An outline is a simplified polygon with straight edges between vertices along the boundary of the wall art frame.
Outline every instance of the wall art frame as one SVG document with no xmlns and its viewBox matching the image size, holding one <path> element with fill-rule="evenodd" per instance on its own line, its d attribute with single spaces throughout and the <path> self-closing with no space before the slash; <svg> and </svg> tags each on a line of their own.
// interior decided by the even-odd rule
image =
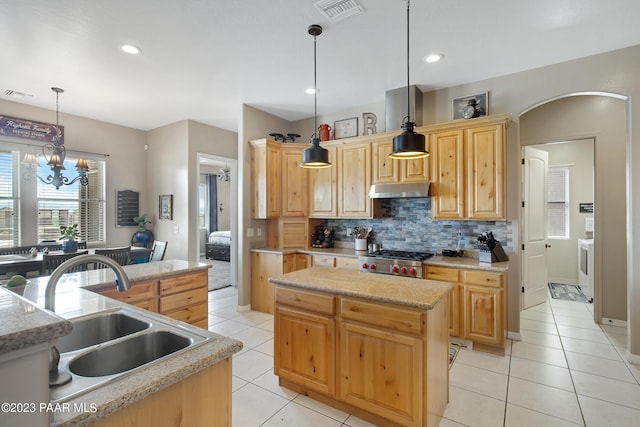
<svg viewBox="0 0 640 427">
<path fill-rule="evenodd" d="M 169 195 L 159 195 L 159 219 L 164 219 L 173 220 L 173 194 Z"/>
</svg>

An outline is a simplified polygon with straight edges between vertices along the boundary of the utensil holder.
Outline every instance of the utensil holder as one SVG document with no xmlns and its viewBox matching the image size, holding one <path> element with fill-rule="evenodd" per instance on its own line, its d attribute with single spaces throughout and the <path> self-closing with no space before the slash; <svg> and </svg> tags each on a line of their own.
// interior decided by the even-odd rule
<svg viewBox="0 0 640 427">
<path fill-rule="evenodd" d="M 358 251 L 366 251 L 367 249 L 367 240 L 366 238 L 362 239 L 356 238 L 355 241 L 355 250 Z"/>
<path fill-rule="evenodd" d="M 508 261 L 508 257 L 505 252 L 500 242 L 496 242 L 495 247 L 491 248 L 486 244 L 478 244 L 479 254 L 479 262 L 488 263 Z"/>
</svg>

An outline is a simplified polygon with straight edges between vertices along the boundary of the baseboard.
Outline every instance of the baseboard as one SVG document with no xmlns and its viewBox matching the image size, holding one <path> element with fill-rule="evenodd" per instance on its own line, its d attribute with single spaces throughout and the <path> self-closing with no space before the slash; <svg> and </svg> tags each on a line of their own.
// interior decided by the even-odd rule
<svg viewBox="0 0 640 427">
<path fill-rule="evenodd" d="M 635 365 L 640 365 L 640 355 L 633 354 L 628 351 L 630 350 L 626 350 L 626 352 L 625 356 L 628 362 Z"/>
<path fill-rule="evenodd" d="M 507 331 L 507 339 L 510 339 L 516 341 L 522 341 L 522 336 L 520 332 Z"/>
<path fill-rule="evenodd" d="M 607 325 L 621 327 L 626 328 L 627 326 L 627 321 L 619 320 L 615 319 L 605 318 L 603 316 L 601 324 L 603 325 Z"/>
<path fill-rule="evenodd" d="M 238 306 L 237 309 L 238 312 L 244 312 L 251 311 L 251 306 L 249 303 L 248 305 Z"/>
</svg>

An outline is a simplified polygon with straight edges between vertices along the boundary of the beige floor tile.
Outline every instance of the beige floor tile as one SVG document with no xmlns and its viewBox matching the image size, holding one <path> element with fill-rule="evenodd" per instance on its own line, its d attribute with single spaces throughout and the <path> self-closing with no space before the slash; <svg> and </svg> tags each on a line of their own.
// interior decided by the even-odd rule
<svg viewBox="0 0 640 427">
<path fill-rule="evenodd" d="M 233 363 L 232 367 L 233 375 L 250 382 L 266 372 L 273 370 L 273 357 L 264 354 L 253 350 L 248 350 L 242 354 L 233 358 Z"/>
<path fill-rule="evenodd" d="M 233 320 L 227 320 L 211 325 L 209 325 L 208 330 L 219 334 L 234 338 L 239 333 L 251 327 L 247 325 Z"/>
<path fill-rule="evenodd" d="M 618 349 L 626 350 L 627 346 L 627 338 L 628 338 L 626 334 L 608 333 L 606 333 L 606 336 L 609 341 L 612 345 Z"/>
<path fill-rule="evenodd" d="M 640 423 L 640 411 L 627 407 L 579 395 L 579 399 L 586 423 L 586 427 L 637 427 Z"/>
<path fill-rule="evenodd" d="M 556 314 L 554 316 L 556 324 L 559 325 L 571 326 L 580 327 L 587 329 L 593 329 L 598 330 L 600 329 L 599 325 L 594 322 L 592 318 L 585 319 L 584 317 L 578 316 L 567 316 Z"/>
<path fill-rule="evenodd" d="M 312 399 L 306 396 L 300 394 L 292 401 L 307 408 L 313 410 L 331 418 L 337 421 L 344 422 L 350 415 L 347 413 Z"/>
<path fill-rule="evenodd" d="M 554 334 L 550 334 L 532 331 L 530 330 L 522 329 L 521 332 L 522 338 L 522 342 L 560 349 L 562 349 L 562 345 L 559 336 Z"/>
<path fill-rule="evenodd" d="M 258 327 L 258 328 L 274 332 L 274 324 L 273 319 L 271 319 L 260 323 L 255 326 Z"/>
<path fill-rule="evenodd" d="M 552 323 L 543 322 L 527 319 L 521 319 L 520 324 L 521 330 L 528 330 L 532 331 L 545 333 L 550 334 L 557 334 L 556 324 Z"/>
<path fill-rule="evenodd" d="M 576 390 L 578 394 L 629 407 L 640 410 L 640 385 L 612 379 L 573 370 L 572 375 Z"/>
<path fill-rule="evenodd" d="M 550 311 L 543 311 L 523 310 L 520 314 L 521 320 L 526 319 L 550 323 L 555 323 L 553 315 Z"/>
<path fill-rule="evenodd" d="M 552 313 L 551 308 L 548 302 L 543 302 L 545 303 L 542 303 L 526 309 L 526 311 L 532 311 L 541 312 Z"/>
<path fill-rule="evenodd" d="M 252 383 L 266 389 L 287 399 L 292 400 L 299 395 L 298 393 L 287 388 L 279 386 L 279 377 L 274 374 L 273 370 L 269 370 L 254 380 Z"/>
<path fill-rule="evenodd" d="M 501 426 L 504 420 L 505 402 L 500 400 L 452 386 L 450 388 L 450 400 L 444 412 L 444 418 L 460 423 L 466 426 L 483 427 L 492 427 Z"/>
<path fill-rule="evenodd" d="M 581 423 L 575 424 L 546 414 L 508 403 L 507 405 L 505 423 L 504 427 L 572 427 L 585 425 Z"/>
<path fill-rule="evenodd" d="M 255 350 L 273 357 L 274 353 L 274 342 L 273 338 L 254 348 Z"/>
<path fill-rule="evenodd" d="M 238 377 L 234 376 L 232 376 L 232 392 L 237 390 L 249 383 L 246 381 Z"/>
<path fill-rule="evenodd" d="M 251 326 L 255 326 L 259 324 L 264 322 L 269 321 L 273 322 L 273 316 L 272 314 L 255 311 L 251 310 L 246 312 L 241 313 L 236 317 L 232 320 L 239 322 L 244 323 Z"/>
<path fill-rule="evenodd" d="M 353 415 L 350 415 L 347 419 L 343 425 L 346 427 L 376 427 L 376 425 L 368 422 L 364 420 Z M 447 427 L 441 422 L 439 427 Z M 453 425 L 449 427 L 456 427 Z"/>
<path fill-rule="evenodd" d="M 565 353 L 571 370 L 580 371 L 626 382 L 637 383 L 628 366 L 622 361 L 618 361 L 577 353 L 567 351 Z"/>
<path fill-rule="evenodd" d="M 566 337 L 561 337 L 561 338 L 565 351 L 569 351 L 578 353 L 587 354 L 593 356 L 607 358 L 613 360 L 621 360 L 620 356 L 613 346 L 609 343 L 606 344 Z"/>
<path fill-rule="evenodd" d="M 618 334 L 626 336 L 627 334 L 627 328 L 625 327 L 616 326 L 612 325 L 598 325 L 599 328 L 604 332 L 608 334 Z"/>
<path fill-rule="evenodd" d="M 560 336 L 573 338 L 596 342 L 602 343 L 609 344 L 609 341 L 606 336 L 603 332 L 595 329 L 588 329 L 580 327 L 563 325 L 558 325 L 558 330 Z"/>
<path fill-rule="evenodd" d="M 267 427 L 272 426 L 308 427 L 340 427 L 342 423 L 312 410 L 304 406 L 292 402 L 279 411 L 265 423 L 261 425 Z"/>
<path fill-rule="evenodd" d="M 273 332 L 263 330 L 255 327 L 251 327 L 234 334 L 233 338 L 242 341 L 244 346 L 248 348 L 254 348 L 268 341 L 273 339 Z"/>
<path fill-rule="evenodd" d="M 576 394 L 571 392 L 521 379 L 510 377 L 507 403 L 509 403 L 520 406 L 574 423 L 582 423 L 582 417 Z"/>
<path fill-rule="evenodd" d="M 510 375 L 512 377 L 523 379 L 572 392 L 574 392 L 574 389 L 569 370 L 568 369 L 531 360 L 523 359 L 516 357 L 512 357 Z"/>
<path fill-rule="evenodd" d="M 508 381 L 508 376 L 487 370 L 478 368 L 461 363 L 456 360 L 450 371 L 450 385 L 468 390 L 500 400 L 506 400 L 507 385 Z"/>
<path fill-rule="evenodd" d="M 442 418 L 440 421 L 439 427 L 465 427 L 465 425 L 448 419 L 446 418 Z"/>
<path fill-rule="evenodd" d="M 569 366 L 567 365 L 564 353 L 561 349 L 556 349 L 549 347 L 521 342 L 514 342 L 512 349 L 512 356 L 532 360 L 565 368 Z"/>
<path fill-rule="evenodd" d="M 509 364 L 510 358 L 507 356 L 500 356 L 461 348 L 456 356 L 455 363 L 460 363 L 484 369 L 502 374 L 508 375 L 509 371 Z"/>
<path fill-rule="evenodd" d="M 247 427 L 260 426 L 291 401 L 268 391 L 253 384 L 247 384 L 232 394 L 232 425 L 235 427 Z"/>
</svg>

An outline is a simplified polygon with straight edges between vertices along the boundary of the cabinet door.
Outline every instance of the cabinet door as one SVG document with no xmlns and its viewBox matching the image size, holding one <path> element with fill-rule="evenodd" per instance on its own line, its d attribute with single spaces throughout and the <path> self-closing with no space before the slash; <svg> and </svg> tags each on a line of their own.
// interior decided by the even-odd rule
<svg viewBox="0 0 640 427">
<path fill-rule="evenodd" d="M 401 169 L 400 180 L 403 182 L 420 182 L 431 181 L 431 156 L 418 159 L 409 159 L 401 161 Z M 425 141 L 426 148 L 431 154 L 431 142 L 428 136 L 426 136 Z"/>
<path fill-rule="evenodd" d="M 302 217 L 307 216 L 308 204 L 308 169 L 300 167 L 300 163 L 302 159 L 302 148 L 288 149 L 282 148 L 282 206 L 281 217 Z"/>
<path fill-rule="evenodd" d="M 504 130 L 502 125 L 493 125 L 467 129 L 465 139 L 465 152 L 467 163 L 467 186 L 468 190 L 467 203 L 467 215 L 469 219 L 494 220 L 501 220 L 506 219 L 505 208 L 505 149 Z"/>
<path fill-rule="evenodd" d="M 280 216 L 281 200 L 281 158 L 279 146 L 275 142 L 266 140 L 261 140 L 256 142 L 252 149 L 252 207 L 252 217 L 261 219 L 276 218 Z"/>
<path fill-rule="evenodd" d="M 340 325 L 339 362 L 340 368 L 339 398 L 350 404 L 386 418 L 399 424 L 408 426 L 419 425 L 422 414 L 421 398 L 423 394 L 423 364 L 423 353 L 422 340 L 362 325 L 343 322 Z"/>
<path fill-rule="evenodd" d="M 335 392 L 335 320 L 331 317 L 295 310 L 284 307 L 276 306 L 274 321 L 274 340 L 275 344 L 274 363 L 274 372 L 283 379 L 289 380 L 313 390 L 332 396 Z"/>
<path fill-rule="evenodd" d="M 389 154 L 393 151 L 392 140 L 385 140 L 383 141 L 376 141 L 372 143 L 373 159 L 373 184 L 388 183 L 395 183 L 399 181 L 400 177 L 400 161 L 389 158 Z"/>
<path fill-rule="evenodd" d="M 310 217 L 327 218 L 337 217 L 337 177 L 338 167 L 336 164 L 336 146 L 325 147 L 328 151 L 330 164 L 332 163 L 331 167 L 327 168 L 309 169 L 309 175 L 310 209 Z"/>
<path fill-rule="evenodd" d="M 464 284 L 464 338 L 477 342 L 498 346 L 504 346 L 503 321 L 503 290 L 498 288 Z"/>
<path fill-rule="evenodd" d="M 304 269 L 310 267 L 311 263 L 311 257 L 310 255 L 302 254 L 297 254 L 295 255 L 296 259 L 296 270 Z"/>
<path fill-rule="evenodd" d="M 373 216 L 372 202 L 368 195 L 371 183 L 371 145 L 368 143 L 341 146 L 337 148 L 338 182 L 338 208 L 340 217 L 361 218 L 369 218 Z"/>
<path fill-rule="evenodd" d="M 283 273 L 283 259 L 282 255 L 265 253 L 251 253 L 251 306 L 253 310 L 269 313 L 274 313 L 274 285 L 268 281 L 269 277 Z"/>
<path fill-rule="evenodd" d="M 436 133 L 432 135 L 431 148 L 433 152 L 432 157 L 432 165 L 434 172 L 431 194 L 432 206 L 432 218 L 437 219 L 462 219 L 465 215 L 464 203 L 465 197 L 464 165 L 463 158 L 464 150 L 463 130 Z"/>
<path fill-rule="evenodd" d="M 460 274 L 460 270 L 456 269 L 433 266 L 428 266 L 426 269 L 426 279 L 435 280 L 448 282 L 454 285 L 449 295 L 449 335 L 455 337 L 462 337 L 461 325 L 464 317 L 463 315 L 461 299 L 461 295 L 463 291 L 463 286 L 460 282 L 461 278 Z"/>
</svg>

